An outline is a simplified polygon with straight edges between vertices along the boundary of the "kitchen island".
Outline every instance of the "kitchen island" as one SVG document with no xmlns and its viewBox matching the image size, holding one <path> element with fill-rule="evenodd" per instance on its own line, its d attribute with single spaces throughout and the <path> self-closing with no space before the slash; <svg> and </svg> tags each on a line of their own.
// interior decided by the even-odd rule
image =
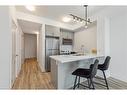
<svg viewBox="0 0 127 95">
<path fill-rule="evenodd" d="M 58 89 L 68 89 L 72 87 L 73 87 L 75 75 L 74 77 L 71 73 L 75 70 L 80 67 L 81 68 L 89 68 L 90 64 L 94 64 L 93 63 L 95 59 L 99 59 L 99 62 L 103 63 L 101 62 L 104 60 L 104 56 L 96 55 L 81 55 L 83 56 L 79 55 L 81 56 L 77 55 L 79 56 L 75 55 L 57 55 L 55 56 L 50 56 L 51 68 L 51 76 L 52 82 L 55 88 Z M 83 80 L 81 77 L 81 82 L 85 81 L 84 77 Z"/>
</svg>

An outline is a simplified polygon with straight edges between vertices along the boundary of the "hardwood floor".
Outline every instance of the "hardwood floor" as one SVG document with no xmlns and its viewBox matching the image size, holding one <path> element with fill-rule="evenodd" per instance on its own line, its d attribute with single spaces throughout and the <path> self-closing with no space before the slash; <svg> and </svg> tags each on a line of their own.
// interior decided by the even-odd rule
<svg viewBox="0 0 127 95">
<path fill-rule="evenodd" d="M 54 89 L 53 84 L 52 86 L 50 74 L 49 72 L 44 72 L 46 73 L 41 72 L 41 70 L 36 60 L 37 59 L 27 59 L 23 65 L 22 63 L 22 67 L 19 75 L 15 81 L 14 85 L 13 85 L 12 89 Z M 108 80 L 109 88 L 112 89 L 127 89 L 127 83 L 116 79 L 109 77 L 111 78 L 106 79 Z M 95 83 L 95 88 L 98 89 L 106 89 L 106 88 L 100 85 L 96 85 Z M 94 81 L 102 83 L 103 83 L 105 82 L 100 80 L 96 79 Z M 80 86 L 79 89 L 84 89 L 84 87 Z M 86 85 L 87 85 L 87 82 L 82 83 Z"/>
<path fill-rule="evenodd" d="M 52 89 L 54 88 L 52 84 L 51 83 L 50 73 L 45 73 L 41 72 L 41 70 L 36 60 L 37 59 L 27 59 L 24 64 L 22 64 L 21 70 L 19 75 L 15 81 L 13 86 L 12 89 Z"/>
<path fill-rule="evenodd" d="M 108 77 L 110 78 L 107 78 L 109 87 L 110 90 L 121 89 L 127 89 L 127 83 L 113 78 L 112 77 Z M 94 84 L 96 90 L 97 89 L 100 90 L 98 89 L 102 89 L 106 90 L 106 87 L 102 86 L 103 85 Z M 97 83 L 105 84 L 104 80 L 96 79 L 94 79 L 94 82 L 99 82 Z M 88 85 L 87 83 L 89 82 L 86 81 L 81 84 Z M 83 89 L 85 88 L 81 86 L 77 89 Z M 87 89 L 86 87 L 85 89 Z"/>
</svg>

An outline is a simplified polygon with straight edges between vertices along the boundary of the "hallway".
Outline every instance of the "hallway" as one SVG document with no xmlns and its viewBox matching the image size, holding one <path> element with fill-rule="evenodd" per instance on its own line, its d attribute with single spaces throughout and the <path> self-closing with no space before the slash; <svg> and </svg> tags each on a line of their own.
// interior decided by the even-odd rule
<svg viewBox="0 0 127 95">
<path fill-rule="evenodd" d="M 23 65 L 22 63 L 22 67 L 20 73 L 15 81 L 13 86 L 12 89 L 53 89 L 53 85 L 51 83 L 50 73 L 45 73 L 41 72 L 41 70 L 38 63 L 37 64 L 37 60 L 34 58 L 30 59 L 25 60 L 25 62 Z"/>
</svg>

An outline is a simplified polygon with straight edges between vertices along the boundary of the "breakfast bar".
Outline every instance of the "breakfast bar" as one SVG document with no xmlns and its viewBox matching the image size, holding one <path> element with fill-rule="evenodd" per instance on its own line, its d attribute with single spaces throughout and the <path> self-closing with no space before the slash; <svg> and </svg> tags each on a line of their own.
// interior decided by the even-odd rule
<svg viewBox="0 0 127 95">
<path fill-rule="evenodd" d="M 90 64 L 92 64 L 95 59 L 98 59 L 100 63 L 101 61 L 101 64 L 104 59 L 104 56 L 102 55 L 94 55 L 90 54 L 92 55 L 60 55 L 50 56 L 51 68 L 51 81 L 56 89 L 68 89 L 72 87 L 73 87 L 74 79 L 75 77 L 71 74 L 75 69 L 80 68 L 89 68 Z M 83 79 L 81 79 L 81 82 L 86 81 Z"/>
</svg>

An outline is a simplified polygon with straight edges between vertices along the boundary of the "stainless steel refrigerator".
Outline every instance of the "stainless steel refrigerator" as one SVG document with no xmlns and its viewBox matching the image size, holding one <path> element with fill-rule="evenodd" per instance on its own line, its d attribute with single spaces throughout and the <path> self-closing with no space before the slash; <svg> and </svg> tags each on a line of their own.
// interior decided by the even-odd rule
<svg viewBox="0 0 127 95">
<path fill-rule="evenodd" d="M 52 38 L 54 37 L 46 37 L 46 48 L 45 46 L 46 52 L 46 56 L 44 57 L 46 57 L 45 61 L 46 59 L 45 64 L 45 69 L 47 72 L 50 71 L 51 66 L 50 61 L 50 60 L 49 56 L 54 55 L 58 55 L 59 53 L 59 38 L 54 38 L 56 37 Z"/>
</svg>

